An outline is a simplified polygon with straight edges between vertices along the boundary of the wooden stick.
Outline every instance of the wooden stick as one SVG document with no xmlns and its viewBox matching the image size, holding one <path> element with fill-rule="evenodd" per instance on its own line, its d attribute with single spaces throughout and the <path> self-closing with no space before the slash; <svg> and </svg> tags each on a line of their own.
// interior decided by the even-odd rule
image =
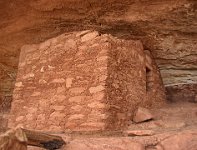
<svg viewBox="0 0 197 150">
<path fill-rule="evenodd" d="M 25 133 L 28 140 L 27 143 L 28 145 L 40 147 L 50 150 L 53 150 L 61 148 L 64 144 L 66 144 L 64 140 L 59 136 L 51 135 L 37 131 L 28 130 L 26 129 L 22 129 L 24 133 Z"/>
</svg>

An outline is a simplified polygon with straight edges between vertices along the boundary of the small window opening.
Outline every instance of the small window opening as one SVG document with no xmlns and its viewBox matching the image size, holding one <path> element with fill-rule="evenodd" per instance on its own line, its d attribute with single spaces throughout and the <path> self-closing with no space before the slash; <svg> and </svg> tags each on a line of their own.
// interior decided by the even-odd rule
<svg viewBox="0 0 197 150">
<path fill-rule="evenodd" d="M 151 68 L 150 70 L 147 66 L 146 68 L 146 91 L 150 91 L 152 87 L 152 77 Z"/>
</svg>

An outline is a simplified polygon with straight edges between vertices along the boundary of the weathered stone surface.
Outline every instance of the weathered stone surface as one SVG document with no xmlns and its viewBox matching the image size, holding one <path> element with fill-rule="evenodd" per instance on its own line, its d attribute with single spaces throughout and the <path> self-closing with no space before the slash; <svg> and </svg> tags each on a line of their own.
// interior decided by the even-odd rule
<svg viewBox="0 0 197 150">
<path fill-rule="evenodd" d="M 152 114 L 149 110 L 145 108 L 139 107 L 135 113 L 134 118 L 133 116 L 133 121 L 137 123 L 138 123 L 150 120 L 154 118 Z"/>
<path fill-rule="evenodd" d="M 104 33 L 109 33 L 121 39 L 141 39 L 145 48 L 150 49 L 161 71 L 163 80 L 166 85 L 184 83 L 188 84 L 192 83 L 196 83 L 196 58 L 197 54 L 196 47 L 196 0 L 183 0 L 175 1 L 167 0 L 159 1 L 151 0 L 147 1 L 113 0 L 107 1 L 103 0 L 99 1 L 75 0 L 74 1 L 50 0 L 30 1 L 20 0 L 20 2 L 15 0 L 9 1 L 0 1 L 0 12 L 1 16 L 0 23 L 0 59 L 0 63 L 3 67 L 3 73 L 0 80 L 1 100 L 4 102 L 0 104 L 6 110 L 10 108 L 12 90 L 14 86 L 15 76 L 17 69 L 20 51 L 19 50 L 21 46 L 25 44 L 38 43 L 50 38 L 66 32 L 77 31 L 75 30 L 93 29 L 100 30 Z M 48 42 L 42 44 L 41 46 L 37 45 L 27 47 L 27 52 L 32 52 L 37 50 L 44 45 L 47 49 L 52 43 L 56 43 L 56 47 L 63 45 L 58 39 L 54 38 Z M 85 31 L 78 35 L 82 36 L 91 31 Z M 25 65 L 22 62 L 19 67 Z M 37 58 L 33 54 L 32 58 Z"/>
<path fill-rule="evenodd" d="M 101 85 L 100 85 L 96 87 L 92 87 L 89 89 L 90 93 L 96 93 L 101 91 L 105 89 L 105 87 Z"/>
<path fill-rule="evenodd" d="M 196 150 L 197 146 L 197 134 L 195 133 L 182 133 L 175 135 L 168 138 L 160 142 L 157 146 L 158 150 Z"/>
<path fill-rule="evenodd" d="M 73 78 L 67 78 L 66 81 L 66 87 L 69 88 L 73 85 L 72 84 Z"/>
<path fill-rule="evenodd" d="M 125 135 L 132 136 L 150 136 L 155 134 L 156 133 L 152 130 L 128 130 L 124 132 Z"/>
</svg>

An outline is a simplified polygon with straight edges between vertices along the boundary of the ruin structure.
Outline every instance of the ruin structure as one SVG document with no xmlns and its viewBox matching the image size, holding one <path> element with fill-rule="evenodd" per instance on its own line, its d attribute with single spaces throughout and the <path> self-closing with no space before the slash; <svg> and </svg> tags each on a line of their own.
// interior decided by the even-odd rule
<svg viewBox="0 0 197 150">
<path fill-rule="evenodd" d="M 17 76 L 13 97 L 11 112 L 9 119 L 9 127 L 14 127 L 17 125 L 22 125 L 26 128 L 46 131 L 64 131 L 68 129 L 74 131 L 84 131 L 117 130 L 125 128 L 132 117 L 134 112 L 138 106 L 149 107 L 159 106 L 164 103 L 165 99 L 164 87 L 160 75 L 160 73 L 149 51 L 143 49 L 141 41 L 125 40 L 119 39 L 107 34 L 100 35 L 98 32 L 88 30 L 86 31 L 63 34 L 55 38 L 50 39 L 40 44 L 28 45 L 23 46 L 21 50 Z"/>
</svg>

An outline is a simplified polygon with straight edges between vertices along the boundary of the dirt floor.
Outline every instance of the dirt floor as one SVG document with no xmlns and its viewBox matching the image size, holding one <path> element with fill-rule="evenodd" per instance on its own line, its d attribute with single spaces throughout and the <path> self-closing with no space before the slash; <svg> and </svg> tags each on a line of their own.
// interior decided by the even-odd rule
<svg viewBox="0 0 197 150">
<path fill-rule="evenodd" d="M 153 135 L 149 136 L 134 136 L 130 138 L 134 139 L 134 140 L 142 143 L 146 146 L 156 145 L 161 141 L 166 138 L 181 132 L 193 132 L 193 131 L 197 133 L 197 105 L 196 103 L 182 102 L 172 102 L 174 103 L 169 103 L 164 107 L 159 109 L 155 109 L 151 110 L 155 117 L 155 119 L 154 120 L 138 124 L 132 124 L 129 126 L 129 130 L 151 130 Z"/>
</svg>

